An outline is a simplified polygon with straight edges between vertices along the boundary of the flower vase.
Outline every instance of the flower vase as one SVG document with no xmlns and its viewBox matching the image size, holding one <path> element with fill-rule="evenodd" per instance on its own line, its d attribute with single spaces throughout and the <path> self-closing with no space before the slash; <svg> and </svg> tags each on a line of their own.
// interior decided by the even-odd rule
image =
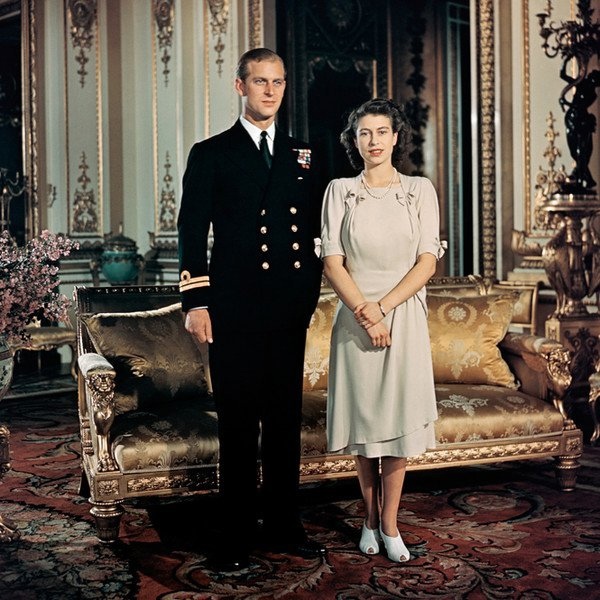
<svg viewBox="0 0 600 600">
<path fill-rule="evenodd" d="M 8 391 L 12 381 L 14 361 L 13 358 L 13 353 L 4 336 L 0 334 L 0 401 Z M 0 479 L 10 468 L 9 429 L 4 425 L 0 423 Z M 21 537 L 12 524 L 0 516 L 0 543 L 13 541 Z"/>
</svg>

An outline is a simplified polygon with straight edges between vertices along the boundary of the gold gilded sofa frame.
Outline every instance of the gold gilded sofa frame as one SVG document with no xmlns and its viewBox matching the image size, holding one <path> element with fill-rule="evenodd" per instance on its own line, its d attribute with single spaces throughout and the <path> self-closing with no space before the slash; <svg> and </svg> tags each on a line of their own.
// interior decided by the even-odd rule
<svg viewBox="0 0 600 600">
<path fill-rule="evenodd" d="M 123 502 L 135 498 L 154 496 L 180 496 L 195 492 L 208 493 L 215 492 L 218 485 L 218 470 L 216 464 L 174 467 L 159 466 L 148 470 L 124 473 L 119 470 L 111 449 L 111 428 L 114 418 L 115 370 L 107 360 L 97 354 L 79 317 L 77 323 L 78 377 L 78 404 L 82 449 L 82 480 L 81 493 L 89 498 L 97 525 L 98 537 L 104 541 L 117 540 Z M 526 459 L 555 458 L 558 486 L 565 491 L 575 489 L 578 460 L 582 451 L 582 433 L 565 414 L 561 399 L 570 383 L 569 366 L 569 353 L 557 342 L 526 334 L 508 334 L 500 345 L 503 356 L 511 368 L 518 370 L 526 392 L 554 405 L 564 418 L 562 431 L 543 437 L 523 436 L 516 439 L 444 444 L 408 461 L 408 470 L 416 470 L 485 464 Z M 75 291 L 77 314 L 105 312 L 124 312 L 157 309 L 179 301 L 178 287 L 172 286 L 78 287 Z M 301 483 L 356 476 L 354 461 L 350 456 L 321 455 L 302 457 Z M 489 291 L 478 276 L 466 278 L 439 278 L 431 281 L 429 287 L 469 294 L 483 294 Z"/>
</svg>

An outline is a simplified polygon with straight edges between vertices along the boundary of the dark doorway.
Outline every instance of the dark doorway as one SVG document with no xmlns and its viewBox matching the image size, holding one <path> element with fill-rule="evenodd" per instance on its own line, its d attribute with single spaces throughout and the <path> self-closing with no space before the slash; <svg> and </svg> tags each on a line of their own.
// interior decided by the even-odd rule
<svg viewBox="0 0 600 600">
<path fill-rule="evenodd" d="M 324 2 L 320 0 L 278 0 L 277 5 L 278 49 L 287 64 L 289 89 L 286 105 L 282 108 L 280 124 L 285 124 L 292 134 L 311 143 L 320 162 L 320 172 L 325 183 L 335 177 L 346 176 L 354 173 L 339 142 L 339 136 L 351 109 L 374 96 L 387 96 L 386 80 L 387 60 L 386 12 L 388 0 L 336 0 Z"/>
<path fill-rule="evenodd" d="M 331 179 L 355 174 L 338 139 L 350 110 L 372 97 L 390 97 L 404 106 L 414 132 L 413 145 L 402 171 L 410 175 L 424 175 L 432 180 L 439 195 L 442 239 L 448 240 L 448 251 L 439 270 L 440 274 L 461 275 L 476 272 L 479 210 L 473 202 L 470 36 L 471 20 L 468 0 L 276 0 L 277 32 L 277 50 L 286 62 L 288 85 L 285 103 L 281 110 L 279 123 L 293 135 L 311 143 L 314 148 L 324 186 Z"/>
<path fill-rule="evenodd" d="M 10 12 L 3 15 L 0 11 L 0 91 L 0 169 L 5 170 L 5 175 L 12 181 L 16 180 L 18 173 L 21 178 L 23 171 L 22 108 L 21 83 L 21 17 L 19 13 Z M 10 219 L 8 229 L 17 242 L 22 244 L 25 239 L 25 195 L 21 194 L 9 201 Z"/>
</svg>

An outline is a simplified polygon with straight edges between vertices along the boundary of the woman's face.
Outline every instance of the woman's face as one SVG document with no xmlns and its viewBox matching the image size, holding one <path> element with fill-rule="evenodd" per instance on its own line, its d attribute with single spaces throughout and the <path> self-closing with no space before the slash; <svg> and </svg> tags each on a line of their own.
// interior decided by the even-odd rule
<svg viewBox="0 0 600 600">
<path fill-rule="evenodd" d="M 359 119 L 357 125 L 355 144 L 364 162 L 366 167 L 375 166 L 386 163 L 391 163 L 391 159 L 393 148 L 397 141 L 398 134 L 393 132 L 391 120 L 388 116 L 376 114 L 367 114 Z"/>
</svg>

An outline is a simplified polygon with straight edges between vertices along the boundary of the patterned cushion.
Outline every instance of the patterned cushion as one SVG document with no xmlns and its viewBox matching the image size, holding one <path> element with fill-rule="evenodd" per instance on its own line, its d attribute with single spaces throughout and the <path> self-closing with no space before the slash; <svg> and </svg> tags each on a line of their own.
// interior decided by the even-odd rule
<svg viewBox="0 0 600 600">
<path fill-rule="evenodd" d="M 496 345 L 504 338 L 509 326 L 518 294 L 491 295 L 475 297 L 453 297 L 430 294 L 427 301 L 429 311 L 428 320 L 432 351 L 434 378 L 437 383 L 462 383 L 499 385 L 512 388 L 517 387 L 514 377 Z"/>
<path fill-rule="evenodd" d="M 112 447 L 117 464 L 122 472 L 144 471 L 159 468 L 173 470 L 192 466 L 217 464 L 218 458 L 217 416 L 210 399 L 206 398 L 198 402 L 185 401 L 155 406 L 153 410 L 139 410 L 117 416 L 111 430 Z"/>
<path fill-rule="evenodd" d="M 551 404 L 533 396 L 501 386 L 452 384 L 435 384 L 439 419 L 435 423 L 436 441 L 440 445 L 502 439 L 509 440 L 525 437 L 549 435 L 563 431 L 563 417 Z"/>
<path fill-rule="evenodd" d="M 501 386 L 454 384 L 436 384 L 435 389 L 439 419 L 435 422 L 436 442 L 438 447 L 447 445 L 498 440 L 518 440 L 524 437 L 543 437 L 561 432 L 563 428 L 563 419 L 561 414 L 549 403 L 520 391 Z M 318 392 L 305 392 L 303 396 L 302 456 L 314 456 L 326 454 L 326 417 L 327 395 L 323 390 Z"/>
<path fill-rule="evenodd" d="M 305 350 L 303 387 L 304 391 L 315 390 L 326 390 L 328 383 L 328 371 L 330 340 L 334 314 L 338 303 L 338 296 L 333 293 L 323 293 L 320 298 L 316 309 L 313 314 L 307 334 L 307 338 Z"/>
<path fill-rule="evenodd" d="M 200 398 L 207 396 L 207 388 L 202 358 L 197 345 L 184 327 L 180 303 L 154 310 L 124 313 L 102 313 L 81 315 L 81 319 L 88 331 L 96 349 L 112 363 L 117 373 L 115 394 L 116 410 L 120 413 L 174 400 Z"/>
</svg>

